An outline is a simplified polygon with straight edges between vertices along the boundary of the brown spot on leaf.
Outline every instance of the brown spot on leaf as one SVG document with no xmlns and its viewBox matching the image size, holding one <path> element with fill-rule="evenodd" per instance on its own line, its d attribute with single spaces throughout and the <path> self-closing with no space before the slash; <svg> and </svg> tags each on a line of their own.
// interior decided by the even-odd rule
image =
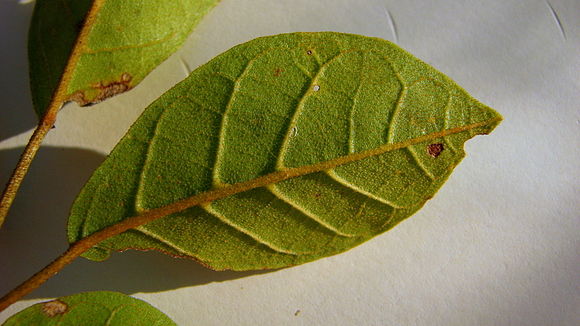
<svg viewBox="0 0 580 326">
<path fill-rule="evenodd" d="M 444 145 L 441 143 L 435 143 L 427 146 L 427 153 L 431 156 L 435 158 L 437 158 L 441 153 L 444 149 Z"/>
<path fill-rule="evenodd" d="M 274 74 L 275 77 L 279 77 L 284 70 L 280 68 L 276 68 L 278 69 L 275 69 Z"/>
<path fill-rule="evenodd" d="M 71 95 L 69 99 L 76 102 L 81 106 L 87 106 L 98 103 L 106 99 L 111 97 L 125 92 L 131 89 L 132 87 L 130 84 L 132 77 L 129 73 L 123 73 L 120 77 L 118 81 L 114 81 L 106 84 L 102 82 L 102 81 L 96 84 L 91 85 L 92 88 L 100 92 L 92 99 L 87 99 L 85 95 L 84 91 L 79 91 Z"/>
<path fill-rule="evenodd" d="M 45 302 L 42 306 L 42 311 L 49 317 L 54 317 L 58 315 L 61 315 L 67 312 L 68 308 L 67 304 L 59 300 L 52 300 L 54 301 Z"/>
</svg>

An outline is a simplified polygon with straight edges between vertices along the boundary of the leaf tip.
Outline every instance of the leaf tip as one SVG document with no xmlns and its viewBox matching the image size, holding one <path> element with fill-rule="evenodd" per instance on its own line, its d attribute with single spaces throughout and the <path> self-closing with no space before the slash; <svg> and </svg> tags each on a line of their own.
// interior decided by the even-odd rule
<svg viewBox="0 0 580 326">
<path fill-rule="evenodd" d="M 494 109 L 484 104 L 477 102 L 476 107 L 481 120 L 485 124 L 474 130 L 474 135 L 487 135 L 491 133 L 503 120 L 503 116 Z"/>
</svg>

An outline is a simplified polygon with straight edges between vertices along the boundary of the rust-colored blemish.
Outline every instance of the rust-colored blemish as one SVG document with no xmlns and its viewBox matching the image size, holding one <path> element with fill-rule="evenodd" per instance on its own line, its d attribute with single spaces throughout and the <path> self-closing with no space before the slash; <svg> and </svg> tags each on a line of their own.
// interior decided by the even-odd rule
<svg viewBox="0 0 580 326">
<path fill-rule="evenodd" d="M 129 73 L 123 73 L 120 77 L 118 81 L 114 81 L 106 84 L 102 82 L 102 81 L 96 84 L 91 85 L 92 89 L 100 90 L 96 97 L 90 100 L 86 98 L 83 91 L 79 91 L 70 96 L 70 100 L 74 101 L 81 106 L 86 106 L 98 103 L 106 99 L 111 97 L 125 92 L 131 89 L 132 87 L 130 84 L 132 77 Z"/>
<path fill-rule="evenodd" d="M 274 74 L 275 77 L 279 77 L 284 70 L 280 68 L 276 68 L 278 69 L 275 69 Z"/>
<path fill-rule="evenodd" d="M 68 305 L 65 303 L 57 299 L 52 301 L 46 302 L 42 305 L 42 311 L 49 317 L 54 317 L 58 315 L 62 315 L 68 311 Z"/>
<path fill-rule="evenodd" d="M 427 153 L 431 156 L 435 158 L 437 158 L 441 153 L 444 149 L 444 145 L 441 143 L 435 143 L 427 146 Z"/>
</svg>

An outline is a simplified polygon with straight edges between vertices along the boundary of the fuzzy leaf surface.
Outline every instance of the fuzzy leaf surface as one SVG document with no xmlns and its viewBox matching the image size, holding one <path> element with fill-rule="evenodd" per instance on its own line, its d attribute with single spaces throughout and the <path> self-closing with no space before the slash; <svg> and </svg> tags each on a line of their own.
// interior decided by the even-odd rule
<svg viewBox="0 0 580 326">
<path fill-rule="evenodd" d="M 118 1 L 110 0 L 37 0 L 29 32 L 29 57 L 31 86 L 34 108 L 39 117 L 43 116 L 54 96 L 58 94 L 60 103 L 73 100 L 84 106 L 95 103 L 133 88 L 153 69 L 179 48 L 194 27 L 201 19 L 219 0 L 152 1 L 146 0 Z M 62 82 L 63 92 L 56 92 Z"/>
<path fill-rule="evenodd" d="M 111 251 L 131 248 L 143 250 L 155 249 L 172 255 L 190 257 L 214 269 L 246 270 L 283 267 L 303 263 L 345 251 L 389 229 L 418 210 L 441 186 L 464 156 L 463 143 L 475 135 L 489 133 L 502 119 L 498 113 L 475 100 L 448 78 L 388 41 L 356 35 L 326 32 L 285 34 L 257 39 L 230 49 L 196 70 L 188 77 L 149 106 L 83 188 L 72 209 L 68 227 L 69 242 L 74 242 L 129 217 L 187 199 L 192 200 L 185 209 L 128 231 L 104 241 L 84 254 L 88 259 L 105 260 Z"/>
<path fill-rule="evenodd" d="M 7 326 L 26 325 L 85 325 L 89 326 L 138 325 L 171 326 L 177 325 L 164 314 L 149 304 L 141 300 L 116 292 L 101 291 L 99 292 L 87 292 L 59 298 L 51 301 L 36 304 L 19 312 L 7 320 L 3 325 Z"/>
</svg>

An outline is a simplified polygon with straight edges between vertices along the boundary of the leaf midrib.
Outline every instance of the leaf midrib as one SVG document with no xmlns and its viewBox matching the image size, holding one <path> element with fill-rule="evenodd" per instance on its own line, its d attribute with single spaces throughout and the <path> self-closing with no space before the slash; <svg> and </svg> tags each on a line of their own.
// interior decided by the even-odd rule
<svg viewBox="0 0 580 326">
<path fill-rule="evenodd" d="M 63 73 L 54 94 L 46 111 L 45 115 L 52 114 L 56 115 L 56 111 L 66 102 L 69 101 L 69 98 L 67 90 L 78 62 L 83 53 L 89 35 L 100 11 L 106 0 L 94 0 L 92 5 L 87 14 L 80 32 L 75 41 L 70 55 Z"/>
<path fill-rule="evenodd" d="M 125 219 L 118 223 L 96 232 L 94 241 L 99 242 L 126 231 L 175 213 L 197 206 L 210 203 L 239 193 L 266 186 L 290 179 L 330 169 L 371 157 L 417 144 L 459 133 L 495 123 L 501 121 L 500 116 L 488 120 L 424 135 L 401 142 L 385 144 L 376 148 L 343 156 L 330 160 L 310 165 L 273 172 L 250 180 L 206 191 L 161 207 L 145 211 L 138 215 Z"/>
</svg>

